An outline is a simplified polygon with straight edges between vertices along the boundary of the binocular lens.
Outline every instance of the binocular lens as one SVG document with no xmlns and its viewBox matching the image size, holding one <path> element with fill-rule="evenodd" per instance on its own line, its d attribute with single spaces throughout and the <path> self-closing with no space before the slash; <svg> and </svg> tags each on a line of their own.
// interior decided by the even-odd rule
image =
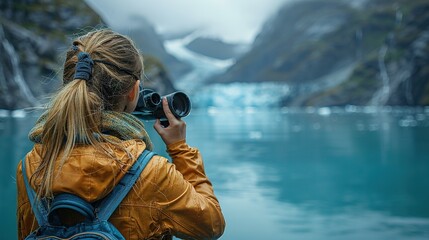
<svg viewBox="0 0 429 240">
<path fill-rule="evenodd" d="M 190 111 L 190 101 L 187 95 L 181 92 L 177 92 L 172 94 L 174 96 L 171 96 L 172 100 L 171 102 L 170 109 L 175 113 L 172 113 L 178 117 L 183 117 L 188 115 Z"/>
</svg>

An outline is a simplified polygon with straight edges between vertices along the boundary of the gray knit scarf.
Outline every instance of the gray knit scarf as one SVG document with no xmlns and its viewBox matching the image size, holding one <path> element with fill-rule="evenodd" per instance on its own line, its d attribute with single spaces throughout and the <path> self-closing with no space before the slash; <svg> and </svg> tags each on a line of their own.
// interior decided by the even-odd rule
<svg viewBox="0 0 429 240">
<path fill-rule="evenodd" d="M 153 146 L 151 141 L 145 129 L 143 122 L 131 114 L 123 112 L 109 111 L 103 111 L 102 115 L 101 130 L 102 134 L 113 136 L 123 140 L 140 139 L 144 141 L 148 150 L 152 150 Z M 46 119 L 46 111 L 37 121 L 35 125 L 29 134 L 29 139 L 36 143 L 41 143 L 43 129 Z"/>
</svg>

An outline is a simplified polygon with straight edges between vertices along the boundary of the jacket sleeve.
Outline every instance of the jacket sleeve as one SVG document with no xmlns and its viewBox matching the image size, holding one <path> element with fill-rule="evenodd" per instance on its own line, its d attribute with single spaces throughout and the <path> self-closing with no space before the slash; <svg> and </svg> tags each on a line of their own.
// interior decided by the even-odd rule
<svg viewBox="0 0 429 240">
<path fill-rule="evenodd" d="M 198 149 L 189 147 L 184 140 L 168 146 L 167 150 L 174 163 L 169 163 L 163 164 L 159 169 L 158 182 L 159 188 L 157 192 L 161 194 L 159 196 L 158 206 L 160 210 L 160 219 L 165 228 L 178 237 L 201 239 L 217 239 L 222 235 L 225 227 L 225 221 L 218 201 L 214 194 L 212 185 L 205 173 L 202 159 Z"/>
</svg>

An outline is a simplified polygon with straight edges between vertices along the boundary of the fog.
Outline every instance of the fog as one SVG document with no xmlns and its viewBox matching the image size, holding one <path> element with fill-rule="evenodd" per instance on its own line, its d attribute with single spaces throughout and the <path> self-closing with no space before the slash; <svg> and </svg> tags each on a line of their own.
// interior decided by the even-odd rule
<svg viewBox="0 0 429 240">
<path fill-rule="evenodd" d="M 114 29 L 121 28 L 129 28 L 134 26 L 131 20 L 133 16 L 140 15 L 145 17 L 148 21 L 152 23 L 158 33 L 162 34 L 169 33 L 178 33 L 186 31 L 198 30 L 202 33 L 206 35 L 217 37 L 229 42 L 239 42 L 248 43 L 252 41 L 259 31 L 264 22 L 284 4 L 293 0 L 236 0 L 232 1 L 228 0 L 183 0 L 179 1 L 161 0 L 154 1 L 144 0 L 123 0 L 119 1 L 111 0 L 100 1 L 92 0 L 85 1 L 96 10 L 101 15 L 108 25 Z"/>
</svg>

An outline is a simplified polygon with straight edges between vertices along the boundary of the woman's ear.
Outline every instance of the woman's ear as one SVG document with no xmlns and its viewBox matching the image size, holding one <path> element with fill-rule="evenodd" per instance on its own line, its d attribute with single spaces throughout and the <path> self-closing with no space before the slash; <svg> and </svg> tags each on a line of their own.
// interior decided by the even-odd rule
<svg viewBox="0 0 429 240">
<path fill-rule="evenodd" d="M 133 102 L 138 98 L 139 92 L 140 80 L 137 80 L 134 85 L 130 92 L 128 94 L 127 98 L 129 102 Z"/>
<path fill-rule="evenodd" d="M 124 108 L 124 110 L 122 111 L 130 113 L 135 110 L 138 101 L 139 91 L 140 80 L 137 80 L 132 88 L 129 92 L 126 97 L 126 101 Z"/>
</svg>

